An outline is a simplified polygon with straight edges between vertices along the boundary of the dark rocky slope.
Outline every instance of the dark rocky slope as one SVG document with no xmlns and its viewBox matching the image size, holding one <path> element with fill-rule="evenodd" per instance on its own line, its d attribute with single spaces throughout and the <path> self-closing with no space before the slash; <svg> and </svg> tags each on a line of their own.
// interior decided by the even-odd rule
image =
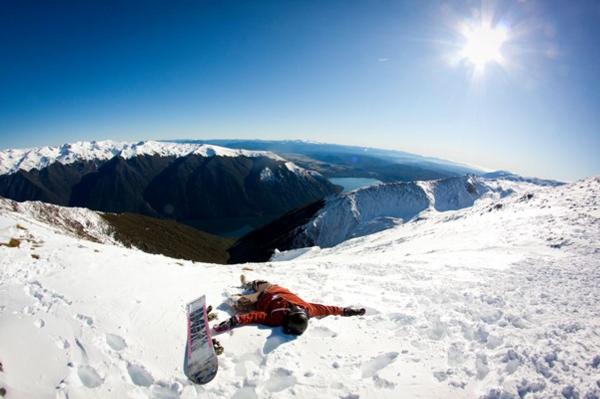
<svg viewBox="0 0 600 399">
<path fill-rule="evenodd" d="M 172 218 L 193 225 L 194 221 L 225 218 L 250 217 L 274 219 L 293 209 L 323 198 L 338 191 L 338 188 L 320 175 L 288 167 L 285 162 L 267 157 L 227 156 L 205 156 L 192 154 L 184 157 L 147 155 L 125 159 L 118 156 L 103 162 L 78 162 L 66 165 L 56 162 L 41 170 L 19 171 L 13 174 L 0 176 L 0 195 L 17 201 L 38 200 L 59 205 L 76 206 L 107 212 L 125 212 L 138 213 L 150 216 Z"/>
<path fill-rule="evenodd" d="M 145 252 L 160 254 L 174 258 L 190 260 L 200 262 L 217 263 L 226 264 L 229 257 L 227 250 L 233 243 L 233 239 L 226 239 L 203 232 L 172 220 L 167 220 L 149 217 L 137 214 L 126 213 L 120 214 L 104 213 L 100 215 L 111 227 L 114 238 L 128 247 L 135 247 Z"/>
<path fill-rule="evenodd" d="M 313 203 L 294 210 L 286 214 L 280 218 L 260 228 L 255 230 L 241 238 L 233 245 L 228 249 L 229 255 L 229 263 L 262 262 L 268 261 L 274 253 L 275 249 L 284 250 L 295 248 L 296 233 L 296 229 L 306 225 L 325 205 L 325 200 L 320 200 Z"/>
</svg>

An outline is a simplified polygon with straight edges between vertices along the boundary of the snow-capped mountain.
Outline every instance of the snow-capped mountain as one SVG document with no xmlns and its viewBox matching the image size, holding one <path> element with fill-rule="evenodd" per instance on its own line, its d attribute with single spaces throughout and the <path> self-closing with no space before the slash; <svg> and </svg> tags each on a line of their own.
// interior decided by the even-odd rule
<svg viewBox="0 0 600 399">
<path fill-rule="evenodd" d="M 504 180 L 508 180 L 518 182 L 526 182 L 538 185 L 545 186 L 557 186 L 565 183 L 554 180 L 543 179 L 532 177 L 524 177 L 507 171 L 499 170 L 498 171 L 490 172 L 482 174 L 481 177 L 488 179 L 495 180 L 500 179 Z"/>
<path fill-rule="evenodd" d="M 18 201 L 43 201 L 59 205 L 83 207 L 106 212 L 131 212 L 157 217 L 169 217 L 201 228 L 206 221 L 224 218 L 243 219 L 238 227 L 267 222 L 297 207 L 320 199 L 337 191 L 333 184 L 316 172 L 304 169 L 270 152 L 231 149 L 210 145 L 153 142 L 127 143 L 103 141 L 99 142 L 82 142 L 56 147 L 47 147 L 28 150 L 7 150 L 0 153 L 0 195 Z"/>
<path fill-rule="evenodd" d="M 157 398 L 286 398 L 290 397 L 381 398 L 416 397 L 463 398 L 591 398 L 599 396 L 598 373 L 600 369 L 600 310 L 596 304 L 600 291 L 600 178 L 592 178 L 559 187 L 542 187 L 524 183 L 496 182 L 496 188 L 503 187 L 502 195 L 482 195 L 469 207 L 441 212 L 429 210 L 426 218 L 417 218 L 371 235 L 354 238 L 330 248 L 309 248 L 282 253 L 272 262 L 225 266 L 182 261 L 67 235 L 33 213 L 3 208 L 0 215 L 0 386 L 10 398 L 152 397 Z M 311 319 L 307 333 L 292 339 L 276 328 L 246 326 L 217 337 L 225 348 L 215 380 L 205 386 L 193 386 L 182 373 L 186 338 L 185 304 L 204 293 L 216 309 L 221 321 L 228 317 L 226 298 L 241 291 L 237 286 L 241 272 L 252 278 L 264 278 L 292 289 L 307 300 L 329 304 L 365 306 L 368 313 L 364 317 Z"/>
<path fill-rule="evenodd" d="M 481 170 L 465 165 L 443 160 L 400 151 L 332 144 L 301 140 L 235 140 L 222 139 L 220 140 L 175 140 L 180 143 L 211 144 L 232 148 L 271 151 L 309 169 L 317 170 L 328 177 L 363 177 L 376 178 L 384 182 L 401 181 L 428 180 L 470 174 L 481 174 Z"/>
<path fill-rule="evenodd" d="M 349 239 L 375 233 L 416 218 L 421 219 L 427 218 L 431 212 L 444 212 L 472 206 L 477 199 L 484 198 L 498 198 L 510 194 L 517 183 L 513 181 L 484 179 L 474 176 L 463 176 L 437 180 L 406 183 L 401 182 L 376 185 L 333 196 L 286 215 L 275 221 L 252 232 L 238 241 L 229 251 L 235 261 L 253 260 L 258 261 L 267 260 L 276 251 L 295 249 L 312 246 L 331 247 Z M 536 188 L 540 186 L 527 182 L 520 182 L 520 187 L 530 186 Z"/>
<path fill-rule="evenodd" d="M 496 190 L 473 176 L 466 176 L 432 181 L 409 183 L 393 183 L 377 185 L 353 191 L 327 200 L 324 207 L 304 226 L 296 232 L 296 246 L 316 245 L 322 247 L 332 247 L 350 238 L 366 235 L 386 229 L 396 224 L 406 222 L 428 209 L 439 211 L 455 210 L 474 205 L 474 201 L 486 193 Z"/>
<path fill-rule="evenodd" d="M 66 165 L 78 162 L 91 161 L 101 162 L 106 161 L 118 156 L 124 159 L 128 159 L 140 156 L 181 157 L 192 155 L 207 157 L 219 156 L 224 157 L 267 157 L 279 161 L 286 161 L 272 152 L 264 151 L 249 151 L 241 149 L 234 149 L 206 144 L 185 144 L 151 141 L 142 141 L 134 143 L 104 140 L 98 141 L 68 143 L 61 146 L 49 146 L 26 149 L 11 149 L 0 151 L 0 175 L 11 174 L 21 170 L 29 171 L 33 169 L 41 170 L 56 162 Z"/>
</svg>

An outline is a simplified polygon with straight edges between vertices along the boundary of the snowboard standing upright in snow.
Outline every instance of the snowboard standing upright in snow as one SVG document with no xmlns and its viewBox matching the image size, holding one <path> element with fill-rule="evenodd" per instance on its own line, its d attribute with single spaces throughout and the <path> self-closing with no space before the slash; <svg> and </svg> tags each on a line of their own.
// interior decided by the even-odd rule
<svg viewBox="0 0 600 399">
<path fill-rule="evenodd" d="M 210 333 L 210 329 L 208 321 L 205 295 L 187 304 L 187 313 L 188 331 L 186 353 L 184 371 L 187 377 L 193 382 L 197 384 L 205 384 L 209 382 L 216 376 L 218 369 L 218 360 Z"/>
</svg>

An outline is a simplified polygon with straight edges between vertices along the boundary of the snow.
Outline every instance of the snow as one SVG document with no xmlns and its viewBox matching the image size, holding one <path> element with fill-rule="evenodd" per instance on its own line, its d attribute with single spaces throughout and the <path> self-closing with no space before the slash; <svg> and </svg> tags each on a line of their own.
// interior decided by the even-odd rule
<svg viewBox="0 0 600 399">
<path fill-rule="evenodd" d="M 312 248 L 279 254 L 287 260 L 229 266 L 194 263 L 82 239 L 38 218 L 38 214 L 2 208 L 0 215 L 0 243 L 21 238 L 19 247 L 0 246 L 0 382 L 11 398 L 151 397 L 156 398 L 278 398 L 299 397 L 322 398 L 502 398 L 597 397 L 600 393 L 600 309 L 597 304 L 600 291 L 600 177 L 557 187 L 542 187 L 520 182 L 487 182 L 490 190 L 466 208 L 441 212 L 430 206 L 424 218 L 416 218 L 377 233 L 347 240 L 332 248 Z M 182 373 L 186 338 L 185 304 L 203 294 L 216 308 L 220 321 L 228 317 L 227 297 L 239 292 L 239 275 L 243 272 L 250 278 L 265 278 L 289 288 L 308 300 L 329 304 L 366 306 L 366 316 L 313 318 L 306 333 L 299 337 L 284 336 L 280 329 L 257 326 L 241 327 L 217 337 L 225 348 L 217 378 L 205 386 L 193 386 Z"/>
<path fill-rule="evenodd" d="M 262 169 L 260 175 L 260 180 L 263 181 L 271 181 L 275 179 L 275 177 L 272 171 L 269 167 L 266 167 Z"/>
<path fill-rule="evenodd" d="M 501 170 L 485 173 L 481 177 L 488 179 L 499 180 L 497 179 L 508 180 L 518 182 L 527 182 L 543 186 L 557 186 L 565 183 L 553 180 L 552 180 L 520 176 L 510 172 Z"/>
<path fill-rule="evenodd" d="M 442 211 L 455 210 L 472 206 L 476 200 L 485 195 L 494 195 L 498 197 L 508 194 L 515 183 L 503 180 L 504 187 L 498 182 L 485 180 L 472 176 L 463 176 L 431 181 L 381 184 L 358 189 L 338 196 L 328 198 L 324 207 L 305 225 L 297 229 L 295 243 L 297 247 L 310 243 L 322 247 L 332 247 L 348 239 L 374 233 L 405 222 L 420 215 L 426 217 L 426 211 Z"/>
<path fill-rule="evenodd" d="M 112 228 L 100 217 L 100 213 L 85 208 L 69 207 L 63 207 L 36 201 L 18 202 L 0 197 L 0 215 L 9 212 L 15 214 L 18 220 L 22 220 L 26 222 L 41 223 L 45 226 L 49 225 L 53 227 L 54 231 L 77 237 L 83 237 L 89 240 L 93 241 L 118 245 L 118 242 L 112 237 Z M 18 230 L 21 225 L 17 223 Z"/>
<path fill-rule="evenodd" d="M 12 149 L 0 151 L 0 175 L 14 173 L 21 169 L 27 171 L 34 169 L 41 169 L 53 163 L 69 164 L 81 161 L 105 161 L 117 156 L 127 159 L 143 155 L 150 155 L 183 157 L 192 154 L 207 157 L 219 156 L 226 157 L 244 156 L 249 157 L 268 157 L 278 161 L 286 161 L 272 152 L 260 151 L 251 151 L 239 149 L 233 149 L 207 144 L 186 144 L 152 141 L 143 141 L 135 143 L 106 140 L 104 141 L 78 142 L 55 147 L 43 147 L 28 149 Z M 291 170 L 306 171 L 290 162 L 285 165 Z"/>
<path fill-rule="evenodd" d="M 322 176 L 320 173 L 314 170 L 306 169 L 304 169 L 298 166 L 295 163 L 288 161 L 285 164 L 286 168 L 290 171 L 297 174 L 305 174 L 313 176 Z"/>
</svg>

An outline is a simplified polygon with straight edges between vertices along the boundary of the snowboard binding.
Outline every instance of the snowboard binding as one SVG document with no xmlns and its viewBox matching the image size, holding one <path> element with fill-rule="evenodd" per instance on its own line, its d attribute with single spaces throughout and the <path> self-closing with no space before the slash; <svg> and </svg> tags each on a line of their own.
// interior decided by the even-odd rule
<svg viewBox="0 0 600 399">
<path fill-rule="evenodd" d="M 224 348 L 218 340 L 214 338 L 212 338 L 213 347 L 217 356 L 222 355 L 224 352 Z"/>
</svg>

